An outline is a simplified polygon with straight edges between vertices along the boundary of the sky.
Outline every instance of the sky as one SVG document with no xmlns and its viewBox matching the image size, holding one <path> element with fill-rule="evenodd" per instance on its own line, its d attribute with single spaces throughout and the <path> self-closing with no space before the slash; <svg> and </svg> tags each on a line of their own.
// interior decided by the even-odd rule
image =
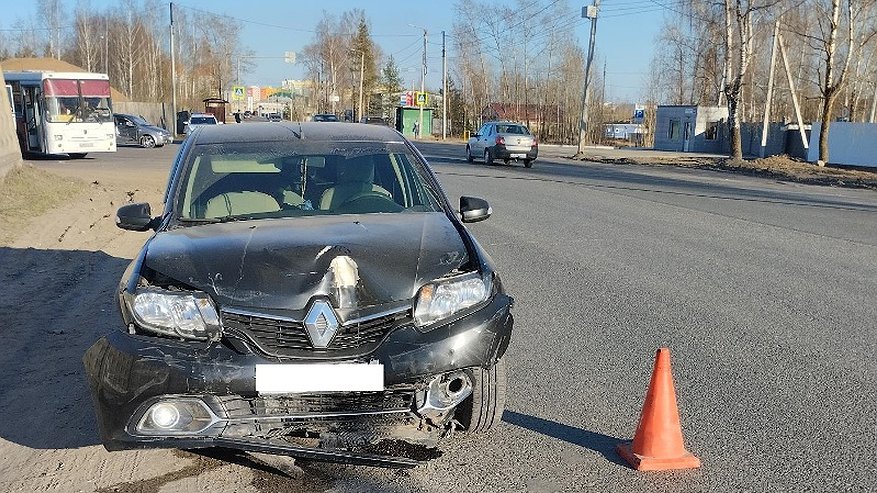
<svg viewBox="0 0 877 493">
<path fill-rule="evenodd" d="M 298 52 L 313 40 L 313 32 L 324 11 L 338 15 L 347 10 L 362 8 L 371 22 L 371 32 L 385 55 L 393 54 L 407 86 L 414 84 L 419 87 L 423 27 L 428 31 L 428 66 L 427 87 L 438 88 L 441 84 L 441 31 L 448 32 L 448 56 L 456 56 L 450 38 L 455 18 L 454 1 L 438 0 L 432 2 L 387 0 L 274 0 L 213 0 L 207 1 L 183 0 L 174 2 L 175 8 L 200 10 L 232 16 L 240 21 L 242 45 L 255 52 L 253 71 L 241 75 L 247 85 L 279 85 L 282 79 L 301 79 L 306 74 L 303 65 L 285 63 L 283 57 L 286 51 Z M 603 0 L 601 4 L 597 29 L 596 48 L 598 60 L 595 70 L 602 70 L 605 61 L 607 76 L 607 100 L 619 102 L 638 102 L 645 94 L 644 85 L 656 38 L 665 16 L 674 14 L 670 0 Z M 17 19 L 25 19 L 36 14 L 36 1 L 6 2 L 0 21 L 0 27 L 6 35 Z M 594 1 L 559 0 L 571 22 L 575 23 L 575 34 L 586 49 L 591 22 L 581 18 L 580 8 Z M 523 12 L 532 14 L 555 0 L 538 0 Z M 117 0 L 90 0 L 90 5 L 100 8 L 119 5 Z M 73 13 L 76 0 L 61 0 L 67 12 Z M 494 5 L 516 6 L 515 0 L 494 0 Z M 168 2 L 164 2 L 164 11 L 159 13 L 167 20 Z M 508 20 L 510 25 L 520 21 L 519 17 Z"/>
</svg>

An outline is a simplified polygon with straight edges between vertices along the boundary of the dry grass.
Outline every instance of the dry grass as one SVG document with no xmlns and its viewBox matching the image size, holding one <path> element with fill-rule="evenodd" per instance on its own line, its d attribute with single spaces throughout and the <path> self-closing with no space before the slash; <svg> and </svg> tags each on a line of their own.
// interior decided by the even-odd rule
<svg viewBox="0 0 877 493">
<path fill-rule="evenodd" d="M 32 219 L 39 216 L 86 189 L 86 184 L 79 180 L 61 177 L 38 169 L 29 165 L 25 165 L 10 171 L 0 182 L 0 246 L 9 245 L 19 233 L 24 230 Z"/>
<path fill-rule="evenodd" d="M 591 155 L 584 155 L 582 159 L 599 162 L 615 164 L 630 164 L 652 166 L 671 166 L 695 168 L 717 169 L 793 182 L 851 188 L 861 188 L 877 190 L 877 170 L 851 169 L 819 166 L 783 155 L 750 160 L 736 161 L 727 158 L 703 156 L 680 156 L 668 157 L 638 156 L 632 151 L 628 157 L 607 157 Z"/>
<path fill-rule="evenodd" d="M 727 160 L 718 163 L 718 168 L 750 174 L 767 176 L 778 179 L 804 183 L 854 188 L 865 188 L 877 190 L 877 172 L 865 170 L 828 167 L 820 167 L 814 164 L 790 158 L 786 156 L 772 156 L 770 157 L 738 162 Z"/>
</svg>

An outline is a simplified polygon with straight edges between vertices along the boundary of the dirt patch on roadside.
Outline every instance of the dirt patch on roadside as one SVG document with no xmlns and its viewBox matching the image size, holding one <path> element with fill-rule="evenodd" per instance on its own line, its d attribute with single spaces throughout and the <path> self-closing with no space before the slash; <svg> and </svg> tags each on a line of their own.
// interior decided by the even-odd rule
<svg viewBox="0 0 877 493">
<path fill-rule="evenodd" d="M 74 178 L 63 177 L 40 170 L 32 166 L 26 165 L 10 171 L 0 182 L 0 242 L 0 246 L 8 245 L 31 221 L 63 202 L 79 196 L 87 187 L 85 183 Z"/>
<path fill-rule="evenodd" d="M 783 155 L 737 162 L 723 157 L 697 156 L 679 156 L 675 157 L 639 156 L 611 157 L 593 154 L 588 154 L 572 159 L 577 159 L 612 164 L 626 164 L 650 166 L 672 166 L 692 168 L 721 170 L 793 182 L 851 188 L 860 188 L 877 190 L 877 171 L 828 167 L 821 167 Z"/>
</svg>

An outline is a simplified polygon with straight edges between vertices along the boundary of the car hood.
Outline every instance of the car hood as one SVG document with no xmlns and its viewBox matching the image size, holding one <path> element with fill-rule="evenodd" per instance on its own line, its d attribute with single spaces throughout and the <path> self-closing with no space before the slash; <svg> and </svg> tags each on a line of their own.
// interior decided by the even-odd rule
<svg viewBox="0 0 877 493">
<path fill-rule="evenodd" d="M 220 306 L 267 311 L 301 312 L 314 296 L 328 296 L 336 307 L 353 310 L 412 299 L 423 284 L 455 271 L 468 260 L 467 250 L 455 226 L 443 213 L 400 213 L 269 219 L 182 227 L 156 234 L 148 244 L 141 271 L 146 277 L 149 270 L 178 282 L 209 293 Z"/>
</svg>

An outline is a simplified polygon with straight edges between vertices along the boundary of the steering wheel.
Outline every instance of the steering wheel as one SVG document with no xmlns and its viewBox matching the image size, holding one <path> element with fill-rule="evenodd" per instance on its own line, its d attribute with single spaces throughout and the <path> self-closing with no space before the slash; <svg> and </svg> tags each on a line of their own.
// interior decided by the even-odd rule
<svg viewBox="0 0 877 493">
<path fill-rule="evenodd" d="M 377 192 L 371 191 L 357 194 L 351 197 L 340 204 L 338 208 L 339 212 L 369 213 L 370 212 L 399 212 L 404 208 L 384 194 Z"/>
</svg>

